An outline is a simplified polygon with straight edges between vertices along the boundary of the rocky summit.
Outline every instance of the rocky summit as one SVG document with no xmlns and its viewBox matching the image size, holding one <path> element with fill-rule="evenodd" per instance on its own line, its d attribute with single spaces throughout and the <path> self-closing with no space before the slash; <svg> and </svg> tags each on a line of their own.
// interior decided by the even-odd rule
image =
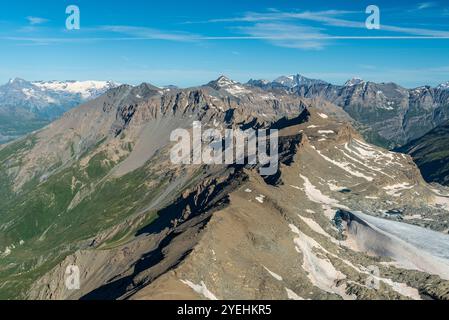
<svg viewBox="0 0 449 320">
<path fill-rule="evenodd" d="M 429 101 L 426 95 L 446 97 L 430 88 L 414 93 L 391 84 L 379 85 L 356 81 L 350 86 L 338 88 L 335 98 L 329 98 L 334 89 L 329 84 L 296 78 L 301 85 L 288 88 L 281 83 L 270 85 L 265 81 L 242 84 L 223 76 L 203 86 L 185 89 L 161 88 L 145 83 L 138 86 L 121 85 L 71 110 L 43 129 L 0 147 L 0 200 L 0 298 L 53 299 L 283 299 L 297 300 L 320 299 L 449 299 L 449 188 L 427 183 L 410 155 L 390 151 L 367 141 L 355 113 L 363 108 L 364 96 L 379 102 L 370 106 L 375 131 L 385 138 L 392 138 L 391 131 L 401 123 L 402 131 L 397 141 L 406 142 L 416 119 L 410 116 L 406 127 L 402 118 L 393 117 L 391 124 L 380 130 L 380 118 L 386 111 L 402 116 L 411 101 Z M 170 154 L 174 143 L 169 136 L 179 127 L 190 131 L 195 120 L 210 129 L 278 129 L 279 168 L 274 176 L 260 176 L 259 164 L 172 164 Z M 72 291 L 67 284 L 67 268 L 74 266 L 80 271 L 79 288 Z M 341 101 L 351 101 L 342 108 Z"/>
</svg>

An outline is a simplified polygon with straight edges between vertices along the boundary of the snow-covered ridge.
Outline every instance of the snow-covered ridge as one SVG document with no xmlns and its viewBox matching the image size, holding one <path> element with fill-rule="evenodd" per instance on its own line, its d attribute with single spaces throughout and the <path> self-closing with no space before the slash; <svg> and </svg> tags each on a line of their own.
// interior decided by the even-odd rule
<svg viewBox="0 0 449 320">
<path fill-rule="evenodd" d="M 111 81 L 98 81 L 91 80 L 87 81 L 42 81 L 32 82 L 32 84 L 44 90 L 49 90 L 53 91 L 64 92 L 72 94 L 80 94 L 84 98 L 89 98 L 101 91 L 105 91 L 109 89 L 114 87 L 119 86 L 119 84 Z"/>
<path fill-rule="evenodd" d="M 437 85 L 437 89 L 440 89 L 445 90 L 449 89 L 449 81 L 444 83 L 443 83 L 438 86 Z"/>
<path fill-rule="evenodd" d="M 282 76 L 274 80 L 274 82 L 276 82 L 282 84 L 282 85 L 291 87 L 295 86 L 294 80 L 294 76 L 292 75 L 290 76 Z"/>
<path fill-rule="evenodd" d="M 237 82 L 228 78 L 225 76 L 220 76 L 216 81 L 218 86 L 223 87 L 231 86 L 237 84 Z"/>
<path fill-rule="evenodd" d="M 283 76 L 282 76 L 274 80 L 273 82 L 289 88 L 293 88 L 299 86 L 306 85 L 321 84 L 325 84 L 326 82 L 321 80 L 308 78 L 300 74 L 295 75 Z"/>
<path fill-rule="evenodd" d="M 217 89 L 223 90 L 227 92 L 232 95 L 237 96 L 246 94 L 252 92 L 246 88 L 241 84 L 235 81 L 230 79 L 225 76 L 221 76 L 216 80 L 210 83 L 211 85 Z"/>
<path fill-rule="evenodd" d="M 110 81 L 99 81 L 95 80 L 83 81 L 29 81 L 19 78 L 10 79 L 6 84 L 0 86 L 0 105 L 18 107 L 34 113 L 46 112 L 47 115 L 51 114 L 51 118 L 57 116 L 75 106 L 86 101 L 93 99 L 103 94 L 110 89 L 117 87 L 120 84 Z"/>
<path fill-rule="evenodd" d="M 360 78 L 356 77 L 353 78 L 349 80 L 345 83 L 345 86 L 351 87 L 352 86 L 358 85 L 364 83 L 364 80 Z"/>
</svg>

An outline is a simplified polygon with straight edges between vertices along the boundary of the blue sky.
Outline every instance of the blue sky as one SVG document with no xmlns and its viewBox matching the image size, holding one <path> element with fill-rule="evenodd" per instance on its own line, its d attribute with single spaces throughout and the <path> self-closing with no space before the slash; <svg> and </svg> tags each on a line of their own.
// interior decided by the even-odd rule
<svg viewBox="0 0 449 320">
<path fill-rule="evenodd" d="M 299 73 L 312 78 L 318 78 L 339 84 L 354 76 L 377 82 L 396 82 L 409 88 L 426 84 L 435 85 L 449 80 L 449 1 L 416 1 L 354 0 L 338 1 L 320 0 L 270 1 L 266 0 L 214 1 L 194 0 L 190 1 L 110 0 L 50 0 L 30 1 L 16 0 L 3 5 L 0 14 L 0 82 L 6 82 L 9 78 L 18 77 L 30 80 L 99 79 L 135 84 L 146 81 L 157 85 L 191 86 L 205 83 L 223 74 L 242 82 L 255 78 L 273 79 L 280 75 Z M 381 30 L 369 30 L 365 28 L 366 6 L 376 4 L 381 11 Z M 81 12 L 81 30 L 65 30 L 66 10 L 67 5 L 77 5 Z"/>
</svg>

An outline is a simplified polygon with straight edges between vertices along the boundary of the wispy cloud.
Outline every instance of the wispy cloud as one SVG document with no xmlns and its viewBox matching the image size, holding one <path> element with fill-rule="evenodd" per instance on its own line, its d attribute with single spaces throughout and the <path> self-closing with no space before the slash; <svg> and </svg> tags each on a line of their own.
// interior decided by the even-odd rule
<svg viewBox="0 0 449 320">
<path fill-rule="evenodd" d="M 325 43 L 322 39 L 328 37 L 328 35 L 322 33 L 319 28 L 282 23 L 258 23 L 247 27 L 241 27 L 240 30 L 254 38 L 267 40 L 273 44 L 278 46 L 290 48 L 311 49 L 315 50 L 322 49 Z"/>
<path fill-rule="evenodd" d="M 431 29 L 427 28 L 418 28 L 404 27 L 381 24 L 381 31 L 386 32 L 390 32 L 392 34 L 375 35 L 371 34 L 361 35 L 351 35 L 346 32 L 343 34 L 334 34 L 340 30 L 334 28 L 351 29 L 366 29 L 365 21 L 362 18 L 358 20 L 352 20 L 344 17 L 347 15 L 364 13 L 365 12 L 343 11 L 339 10 L 292 12 L 272 11 L 262 13 L 252 12 L 247 13 L 241 16 L 228 18 L 212 19 L 207 22 L 212 23 L 237 23 L 239 22 L 254 25 L 237 28 L 252 36 L 266 38 L 272 43 L 278 45 L 309 49 L 312 48 L 323 48 L 326 44 L 324 40 L 335 39 L 402 39 L 449 38 L 449 31 Z M 421 5 L 421 7 L 429 7 L 432 3 L 429 2 Z M 314 23 L 314 27 L 305 25 L 308 23 Z M 295 39 L 298 41 L 285 41 L 288 39 Z M 327 30 L 328 27 L 335 27 L 331 30 Z M 315 26 L 317 23 L 319 27 Z"/>
<path fill-rule="evenodd" d="M 313 12 L 308 11 L 302 12 L 284 12 L 272 9 L 267 12 L 262 13 L 254 12 L 249 12 L 243 15 L 238 17 L 224 18 L 212 19 L 205 21 L 201 21 L 198 23 L 207 23 L 230 22 L 256 22 L 269 21 L 292 20 L 306 18 L 311 15 L 316 16 L 328 17 L 335 16 L 339 16 L 347 14 L 360 13 L 355 11 L 334 10 L 330 10 Z"/>
<path fill-rule="evenodd" d="M 129 36 L 131 39 L 144 40 L 146 39 L 151 40 L 157 40 L 180 41 L 194 41 L 199 39 L 200 37 L 191 33 L 174 31 L 164 31 L 162 30 L 144 27 L 143 27 L 117 25 L 115 26 L 102 26 L 97 29 L 103 31 L 111 32 Z"/>
<path fill-rule="evenodd" d="M 436 7 L 437 5 L 437 3 L 433 2 L 422 2 L 417 5 L 417 9 L 420 10 L 428 9 L 429 8 Z"/>
<path fill-rule="evenodd" d="M 29 16 L 25 18 L 28 20 L 29 24 L 34 25 L 38 25 L 43 24 L 49 21 L 48 19 L 40 17 Z"/>
<path fill-rule="evenodd" d="M 317 14 L 310 13 L 306 16 L 298 17 L 298 19 L 308 20 L 322 23 L 328 26 L 340 27 L 347 28 L 351 28 L 366 29 L 366 26 L 364 22 L 355 21 L 337 18 L 324 16 Z M 447 31 L 438 30 L 421 28 L 417 28 L 401 27 L 389 25 L 381 24 L 381 30 L 395 33 L 399 33 L 403 34 L 420 36 L 439 37 L 449 37 L 449 32 Z"/>
<path fill-rule="evenodd" d="M 64 43 L 87 43 L 109 41 L 134 41 L 157 40 L 180 42 L 189 42 L 203 40 L 207 39 L 201 36 L 185 32 L 177 31 L 166 31 L 152 28 L 132 26 L 116 25 L 118 26 L 111 25 L 109 26 L 101 26 L 89 28 L 84 28 L 74 36 L 64 30 L 56 29 L 51 30 L 52 36 L 42 36 L 42 31 L 32 26 L 28 26 L 20 29 L 21 32 L 26 31 L 27 37 L 20 34 L 0 36 L 2 40 L 19 42 L 23 44 L 29 43 L 31 45 L 46 45 Z"/>
</svg>

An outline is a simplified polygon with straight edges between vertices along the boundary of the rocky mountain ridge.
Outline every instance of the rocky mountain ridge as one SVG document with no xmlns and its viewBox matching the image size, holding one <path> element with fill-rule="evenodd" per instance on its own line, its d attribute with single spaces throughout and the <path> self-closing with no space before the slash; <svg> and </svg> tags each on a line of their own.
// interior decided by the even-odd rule
<svg viewBox="0 0 449 320">
<path fill-rule="evenodd" d="M 343 86 L 314 81 L 293 86 L 288 85 L 284 86 L 277 81 L 264 83 L 253 81 L 247 84 L 257 86 L 267 89 L 282 89 L 287 90 L 302 97 L 311 98 L 317 97 L 339 106 L 360 124 L 365 136 L 370 142 L 389 148 L 398 147 L 418 138 L 449 119 L 449 92 L 444 84 L 433 88 L 428 86 L 411 89 L 407 89 L 393 83 L 375 83 L 356 78 L 349 81 Z"/>
<path fill-rule="evenodd" d="M 303 98 L 282 90 L 269 92 L 222 77 L 205 86 L 186 89 L 169 88 L 161 89 L 146 83 L 135 87 L 124 85 L 70 111 L 47 127 L 22 139 L 0 147 L 1 198 L 3 205 L 0 212 L 0 298 L 70 299 L 266 299 L 394 299 L 447 298 L 449 190 L 442 187 L 432 187 L 425 183 L 410 157 L 369 145 L 352 127 L 344 111 L 323 100 Z M 170 162 L 170 133 L 177 128 L 191 129 L 193 121 L 200 121 L 205 128 L 275 128 L 279 130 L 280 169 L 274 177 L 260 177 L 257 165 L 176 165 Z M 81 271 L 81 289 L 76 291 L 66 290 L 65 272 L 68 265 L 77 265 Z M 375 287 L 367 286 L 372 267 L 379 268 Z M 409 240 L 405 235 L 417 235 Z"/>
</svg>

